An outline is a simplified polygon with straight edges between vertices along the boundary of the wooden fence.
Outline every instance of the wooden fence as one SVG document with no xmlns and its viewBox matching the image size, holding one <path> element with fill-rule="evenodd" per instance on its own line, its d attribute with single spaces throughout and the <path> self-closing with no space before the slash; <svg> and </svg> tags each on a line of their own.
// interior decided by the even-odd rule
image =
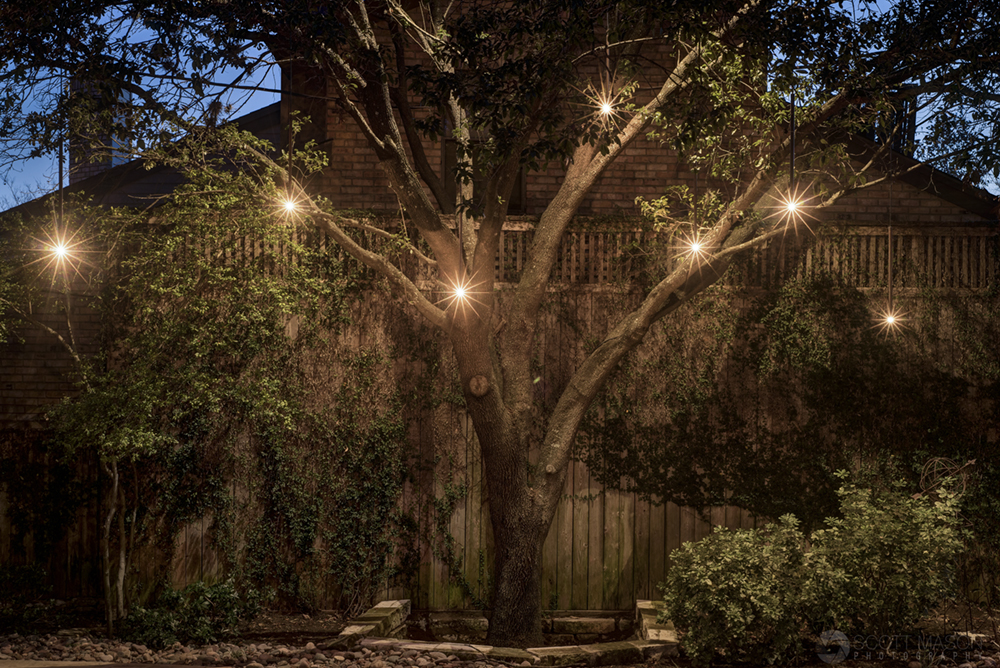
<svg viewBox="0 0 1000 668">
<path fill-rule="evenodd" d="M 705 513 L 672 504 L 654 505 L 633 494 L 600 488 L 583 463 L 574 462 L 563 497 L 543 548 L 542 606 L 564 610 L 618 610 L 630 608 L 636 599 L 656 597 L 670 564 L 670 553 L 684 543 L 707 536 L 714 526 L 750 528 L 760 521 L 736 507 L 714 507 Z M 488 593 L 493 546 L 479 453 L 470 422 L 459 408 L 449 407 L 447 416 L 421 417 L 413 428 L 418 449 L 447 448 L 450 471 L 408 483 L 403 503 L 415 509 L 422 526 L 431 523 L 418 499 L 428 495 L 442 496 L 444 479 L 465 480 L 467 492 L 450 518 L 449 529 L 458 546 L 463 584 L 456 583 L 449 564 L 428 545 L 422 545 L 419 573 L 411 589 L 397 588 L 385 591 L 387 597 L 409 596 L 421 609 L 452 609 L 468 607 Z M 548 375 L 566 378 L 582 349 L 580 330 L 599 337 L 607 331 L 613 303 L 620 302 L 622 281 L 637 274 L 650 259 L 635 251 L 648 242 L 640 231 L 579 231 L 567 233 L 553 277 L 553 287 L 576 316 L 576 325 L 565 322 L 553 312 L 542 312 L 537 356 Z M 791 277 L 836 276 L 847 286 L 884 289 L 888 280 L 889 249 L 886 229 L 865 227 L 822 236 L 813 243 L 805 238 L 774 241 L 735 267 L 729 282 L 768 289 Z M 902 228 L 893 229 L 894 284 L 901 292 L 922 287 L 968 290 L 980 289 L 997 280 L 997 234 L 994 229 Z M 512 225 L 504 230 L 496 262 L 497 278 L 505 284 L 516 280 L 523 269 L 533 232 L 529 224 Z M 206 545 L 197 526 L 181 536 L 188 546 L 183 567 L 179 563 L 177 575 L 189 579 L 205 571 Z M 357 338 L 356 345 L 369 345 L 378 338 L 370 332 Z"/>
<path fill-rule="evenodd" d="M 653 598 L 670 565 L 670 553 L 682 544 L 706 536 L 713 526 L 753 527 L 756 520 L 738 508 L 716 507 L 703 516 L 688 507 L 649 504 L 633 494 L 600 489 L 582 462 L 572 463 L 565 492 L 543 549 L 542 606 L 564 610 L 620 610 L 632 607 L 636 599 Z M 488 504 L 482 485 L 481 457 L 469 422 L 459 407 L 445 406 L 446 415 L 422 416 L 411 427 L 414 452 L 432 453 L 443 444 L 449 450 L 451 473 L 465 481 L 467 492 L 448 521 L 459 548 L 460 569 L 466 590 L 451 575 L 449 565 L 428 545 L 422 545 L 419 572 L 409 588 L 388 588 L 386 597 L 408 596 L 422 609 L 464 608 L 488 592 L 492 546 Z M 768 288 L 791 276 L 834 275 L 846 285 L 863 288 L 883 288 L 887 283 L 890 256 L 886 229 L 868 227 L 827 234 L 810 244 L 804 237 L 776 240 L 735 267 L 727 281 Z M 568 232 L 552 277 L 555 290 L 563 292 L 588 336 L 600 337 L 609 329 L 610 303 L 621 298 L 623 281 L 643 270 L 652 259 L 641 251 L 656 244 L 642 232 L 598 230 Z M 979 290 L 998 280 L 998 235 L 995 228 L 898 228 L 893 228 L 893 282 L 898 289 L 932 288 L 954 290 Z M 547 374 L 565 378 L 584 350 L 579 327 L 566 324 L 548 312 L 540 326 L 539 359 Z M 174 582 L 181 584 L 218 574 L 218 563 L 207 538 L 208 519 L 186 526 L 180 533 L 173 568 Z M 497 277 L 503 284 L 515 281 L 524 267 L 532 233 L 530 223 L 514 223 L 504 230 L 496 263 Z M 442 492 L 443 476 L 417 476 L 405 489 L 403 501 L 421 513 L 429 512 L 419 499 Z M 0 564 L 12 562 L 10 521 L 0 513 Z M 363 317 L 364 329 L 345 335 L 358 347 L 379 345 L 379 335 Z M 93 546 L 98 526 L 83 526 L 72 529 Z M 57 595 L 77 595 L 70 575 Z M 93 523 L 97 513 L 81 510 L 80 522 Z M 73 571 L 82 574 L 77 547 Z M 426 526 L 432 519 L 422 515 L 417 521 Z M 381 308 L 371 300 L 363 308 Z"/>
<path fill-rule="evenodd" d="M 602 489 L 591 477 L 584 463 L 572 462 L 563 497 L 543 547 L 542 605 L 547 609 L 570 610 L 625 610 L 634 607 L 635 600 L 659 597 L 657 585 L 664 580 L 670 564 L 670 553 L 686 542 L 699 540 L 709 534 L 714 526 L 753 528 L 756 520 L 745 511 L 732 507 L 717 507 L 702 515 L 695 510 L 671 504 L 651 504 L 638 498 L 636 494 Z M 450 532 L 464 549 L 460 556 L 465 579 L 473 594 L 484 598 L 489 588 L 488 568 L 493 552 L 488 503 L 483 504 L 481 460 L 475 442 L 469 442 L 466 451 L 466 471 L 469 492 L 450 519 Z M 386 595 L 412 597 L 416 606 L 425 609 L 451 609 L 471 607 L 472 601 L 449 575 L 448 564 L 427 552 L 422 560 L 415 591 L 395 590 Z"/>
<path fill-rule="evenodd" d="M 770 288 L 792 277 L 807 278 L 825 274 L 836 277 L 846 286 L 863 288 L 887 286 L 890 254 L 888 227 L 853 226 L 823 230 L 814 238 L 813 232 L 804 230 L 770 240 L 762 247 L 749 252 L 725 278 L 730 284 Z M 892 233 L 893 282 L 900 288 L 937 288 L 980 289 L 997 280 L 1000 237 L 996 225 L 984 225 L 977 227 L 931 227 L 893 226 Z M 551 279 L 555 285 L 601 285 L 621 283 L 635 278 L 653 259 L 648 251 L 660 243 L 656 232 L 625 229 L 570 230 L 564 238 Z M 524 267 L 533 235 L 531 223 L 514 223 L 503 228 L 496 263 L 496 277 L 502 283 L 517 282 Z M 684 252 L 682 247 L 674 247 L 674 253 Z M 668 244 L 662 251 L 671 253 Z"/>
</svg>

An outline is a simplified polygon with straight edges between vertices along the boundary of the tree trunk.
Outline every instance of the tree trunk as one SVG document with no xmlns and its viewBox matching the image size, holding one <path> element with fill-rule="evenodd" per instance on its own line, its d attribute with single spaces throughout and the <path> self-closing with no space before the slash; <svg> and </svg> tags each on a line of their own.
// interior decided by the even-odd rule
<svg viewBox="0 0 1000 668">
<path fill-rule="evenodd" d="M 496 550 L 494 565 L 493 609 L 489 625 L 487 642 L 493 645 L 523 648 L 543 645 L 541 605 L 542 540 L 537 537 L 537 531 L 529 525 L 515 525 L 505 529 L 497 527 L 501 522 L 493 521 Z M 498 509 L 498 504 L 491 504 L 491 514 Z"/>
<path fill-rule="evenodd" d="M 119 484 L 119 493 L 118 498 L 119 506 L 118 517 L 119 541 L 118 560 L 116 582 L 116 615 L 119 620 L 124 618 L 125 614 L 124 589 L 126 570 L 126 559 L 128 546 L 126 541 L 125 520 L 126 504 L 123 486 Z"/>
<path fill-rule="evenodd" d="M 535 472 L 529 459 L 529 451 L 538 433 L 531 423 L 537 417 L 528 408 L 532 389 L 528 374 L 517 374 L 517 369 L 528 368 L 530 347 L 524 347 L 525 355 L 506 359 L 501 364 L 494 354 L 493 327 L 487 305 L 473 300 L 467 310 L 455 313 L 450 336 L 456 356 L 467 409 L 474 426 L 482 455 L 485 488 L 494 540 L 492 607 L 487 642 L 496 646 L 525 648 L 543 645 L 541 588 L 542 546 L 554 516 L 563 477 L 556 472 Z"/>
<path fill-rule="evenodd" d="M 482 451 L 487 495 L 495 546 L 493 569 L 492 613 L 486 642 L 496 646 L 515 647 L 533 647 L 542 645 L 541 592 L 542 545 L 554 514 L 551 507 L 530 484 L 528 445 L 521 435 L 528 431 L 519 428 L 510 412 L 500 408 L 500 403 L 472 399 L 473 408 L 471 412 Z"/>
<path fill-rule="evenodd" d="M 110 539 L 112 524 L 117 510 L 118 480 L 117 466 L 114 462 L 112 468 L 103 463 L 104 472 L 111 479 L 112 487 L 109 493 L 105 495 L 106 505 L 101 538 L 102 565 L 107 629 L 109 635 L 113 635 L 116 618 L 115 614 L 116 610 L 112 586 L 111 575 Z"/>
</svg>

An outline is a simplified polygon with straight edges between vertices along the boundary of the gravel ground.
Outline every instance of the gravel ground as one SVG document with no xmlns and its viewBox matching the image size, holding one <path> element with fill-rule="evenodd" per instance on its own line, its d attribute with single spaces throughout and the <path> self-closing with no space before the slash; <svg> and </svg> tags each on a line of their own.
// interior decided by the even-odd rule
<svg viewBox="0 0 1000 668">
<path fill-rule="evenodd" d="M 455 656 L 433 651 L 400 650 L 376 651 L 366 648 L 346 652 L 320 649 L 311 641 L 302 647 L 267 643 L 220 643 L 204 646 L 175 645 L 164 650 L 153 650 L 142 645 L 64 632 L 56 634 L 23 636 L 16 634 L 0 636 L 0 660 L 94 661 L 112 663 L 176 664 L 210 666 L 230 666 L 250 668 L 282 668 L 294 666 L 298 668 L 322 668 L 335 666 L 357 668 L 389 668 L 393 666 L 485 668 L 507 665 L 492 661 L 462 661 Z"/>
<path fill-rule="evenodd" d="M 201 646 L 176 644 L 164 650 L 153 650 L 142 645 L 92 636 L 89 631 L 78 629 L 43 635 L 0 635 L 0 660 L 83 661 L 108 663 L 193 665 L 244 668 L 399 668 L 413 666 L 419 668 L 508 668 L 510 664 L 487 660 L 465 660 L 440 652 L 397 648 L 385 650 L 358 647 L 353 651 L 338 651 L 322 648 L 311 642 L 300 645 L 248 641 Z M 930 659 L 927 655 L 873 651 L 866 657 L 864 652 L 841 664 L 839 668 L 868 668 L 882 666 L 904 668 L 924 668 L 954 666 L 961 668 L 1000 668 L 1000 653 L 996 644 L 990 640 Z M 666 666 L 689 666 L 689 661 L 666 659 Z M 826 664 L 813 660 L 800 668 L 828 668 Z"/>
</svg>

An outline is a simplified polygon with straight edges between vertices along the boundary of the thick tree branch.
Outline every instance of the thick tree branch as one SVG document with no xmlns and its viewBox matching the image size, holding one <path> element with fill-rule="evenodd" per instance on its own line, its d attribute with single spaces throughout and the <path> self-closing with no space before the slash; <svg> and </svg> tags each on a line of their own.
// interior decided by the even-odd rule
<svg viewBox="0 0 1000 668">
<path fill-rule="evenodd" d="M 739 224 L 743 213 L 750 210 L 763 199 L 772 186 L 780 158 L 790 149 L 790 138 L 786 137 L 773 151 L 768 169 L 759 171 L 738 197 L 723 212 L 716 223 L 703 237 L 707 256 L 693 254 L 676 266 L 661 282 L 654 286 L 637 309 L 623 318 L 609 333 L 603 342 L 577 369 L 554 409 L 539 461 L 546 475 L 542 477 L 538 488 L 544 496 L 546 490 L 555 489 L 562 485 L 573 442 L 581 420 L 604 383 L 624 356 L 639 344 L 654 323 L 715 282 L 723 275 L 737 252 L 746 251 L 755 245 L 750 238 L 761 234 L 761 230 Z M 847 97 L 842 93 L 828 100 L 802 128 L 806 132 L 814 130 L 842 109 Z M 771 225 L 776 231 L 784 227 L 784 222 L 777 218 Z"/>
<path fill-rule="evenodd" d="M 353 257 L 385 277 L 402 290 L 405 300 L 412 305 L 432 324 L 445 330 L 448 324 L 445 312 L 430 302 L 409 278 L 398 268 L 381 255 L 363 248 L 341 229 L 338 223 L 338 217 L 333 214 L 323 211 L 313 205 L 306 211 L 329 236 Z"/>
<path fill-rule="evenodd" d="M 453 281 L 460 274 L 461 260 L 460 244 L 452 231 L 443 223 L 406 155 L 395 118 L 389 85 L 389 78 L 368 19 L 364 2 L 357 2 L 358 18 L 351 16 L 350 24 L 359 47 L 354 50 L 360 62 L 359 70 L 366 84 L 354 92 L 364 113 L 356 105 L 351 113 L 357 119 L 364 118 L 367 138 L 388 178 L 389 183 L 404 209 L 428 243 L 438 263 L 439 272 L 447 279 Z M 344 82 L 336 80 L 338 91 L 345 100 L 349 96 Z"/>
<path fill-rule="evenodd" d="M 529 259 L 515 292 L 508 318 L 508 331 L 501 350 L 501 356 L 521 362 L 509 365 L 513 375 L 505 384 L 511 406 L 524 413 L 531 410 L 529 357 L 535 330 L 537 313 L 545 293 L 544 288 L 548 281 L 564 232 L 599 176 L 648 125 L 655 112 L 663 107 L 672 96 L 686 85 L 688 71 L 700 56 L 700 51 L 694 48 L 677 64 L 654 98 L 635 114 L 619 133 L 605 154 L 599 154 L 594 146 L 584 144 L 577 148 L 569 165 L 562 185 L 539 219 Z"/>
<path fill-rule="evenodd" d="M 454 202 L 448 199 L 441 175 L 437 174 L 428 161 L 421 137 L 416 128 L 412 111 L 408 98 L 405 58 L 405 47 L 403 35 L 395 23 L 390 23 L 396 62 L 396 86 L 391 89 L 392 98 L 399 113 L 404 132 L 418 173 L 430 189 L 441 211 L 446 214 L 454 213 Z"/>
</svg>

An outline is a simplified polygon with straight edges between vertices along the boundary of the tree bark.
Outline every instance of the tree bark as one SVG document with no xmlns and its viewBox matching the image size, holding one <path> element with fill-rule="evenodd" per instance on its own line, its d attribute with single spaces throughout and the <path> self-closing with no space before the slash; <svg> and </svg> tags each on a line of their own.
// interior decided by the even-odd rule
<svg viewBox="0 0 1000 668">
<path fill-rule="evenodd" d="M 118 559 L 116 579 L 116 612 L 118 620 L 124 618 L 125 614 L 124 588 L 127 563 L 126 559 L 128 546 L 126 541 L 125 520 L 125 516 L 126 506 L 123 486 L 119 484 L 118 504 L 119 502 L 118 521 L 119 540 L 118 553 Z"/>
<path fill-rule="evenodd" d="M 117 510 L 118 483 L 119 483 L 117 467 L 113 461 L 113 466 L 109 467 L 105 462 L 103 469 L 112 482 L 112 488 L 109 494 L 105 495 L 107 502 L 102 530 L 101 541 L 103 577 L 105 600 L 106 619 L 108 634 L 113 636 L 114 630 L 116 609 L 111 581 L 111 570 L 110 537 L 112 524 Z"/>
<path fill-rule="evenodd" d="M 491 513 L 496 549 L 494 560 L 494 581 L 492 610 L 487 639 L 488 644 L 510 647 L 533 647 L 543 645 L 541 607 L 542 540 L 538 538 L 538 533 L 533 523 L 521 523 L 505 521 L 507 513 L 501 510 L 507 503 L 491 505 Z"/>
</svg>

